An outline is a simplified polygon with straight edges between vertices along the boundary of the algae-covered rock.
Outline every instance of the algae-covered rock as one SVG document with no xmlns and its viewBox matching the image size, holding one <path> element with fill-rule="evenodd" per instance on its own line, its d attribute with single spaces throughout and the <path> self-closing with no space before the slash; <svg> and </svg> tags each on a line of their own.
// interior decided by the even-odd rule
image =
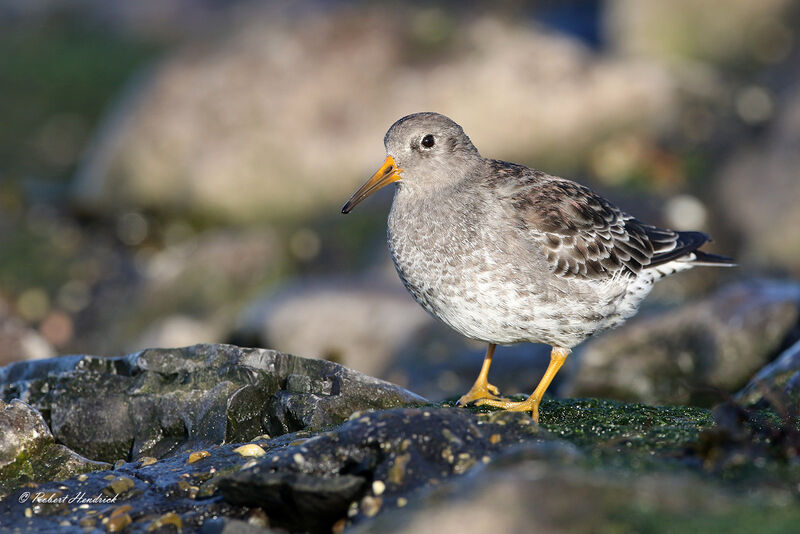
<svg viewBox="0 0 800 534">
<path fill-rule="evenodd" d="M 562 393 L 571 396 L 596 396 L 663 404 L 707 404 L 720 401 L 719 395 L 708 398 L 710 390 L 736 391 L 759 369 L 774 357 L 783 346 L 792 341 L 800 314 L 800 284 L 789 282 L 758 280 L 732 285 L 699 302 L 670 311 L 631 321 L 624 329 L 616 330 L 588 343 L 580 352 L 580 367 Z"/>
<path fill-rule="evenodd" d="M 7 404 L 0 399 L 0 499 L 13 489 L 26 484 L 33 484 L 66 478 L 77 474 L 110 467 L 103 462 L 95 462 L 82 457 L 64 446 L 56 443 L 42 416 L 33 408 L 21 401 L 14 400 Z"/>
<path fill-rule="evenodd" d="M 305 359 L 269 350 L 240 348 L 228 345 L 198 345 L 181 349 L 153 349 L 117 358 L 78 356 L 13 364 L 0 370 L 0 399 L 19 398 L 38 408 L 49 423 L 57 440 L 90 458 L 108 461 L 136 458 L 143 455 L 160 456 L 191 443 L 218 443 L 247 440 L 262 434 L 277 435 L 303 429 L 319 429 L 342 422 L 356 410 L 384 408 L 424 402 L 422 398 L 401 388 L 326 361 Z"/>
</svg>

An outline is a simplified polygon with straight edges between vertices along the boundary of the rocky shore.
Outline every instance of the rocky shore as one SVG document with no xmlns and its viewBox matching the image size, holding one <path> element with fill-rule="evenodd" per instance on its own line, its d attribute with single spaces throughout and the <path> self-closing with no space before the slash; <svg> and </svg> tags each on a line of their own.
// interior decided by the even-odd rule
<svg viewBox="0 0 800 534">
<path fill-rule="evenodd" d="M 121 357 L 74 356 L 16 363 L 0 369 L 0 527 L 3 531 L 118 532 L 420 532 L 434 524 L 439 532 L 521 532 L 534 525 L 550 532 L 642 531 L 659 532 L 692 529 L 781 531 L 800 520 L 798 485 L 800 470 L 791 452 L 800 444 L 777 410 L 764 406 L 748 409 L 729 403 L 709 409 L 580 399 L 546 400 L 538 426 L 526 414 L 455 408 L 450 402 L 432 403 L 409 391 L 327 361 L 306 359 L 269 350 L 241 348 L 229 345 L 197 345 L 189 348 L 149 350 Z"/>
</svg>

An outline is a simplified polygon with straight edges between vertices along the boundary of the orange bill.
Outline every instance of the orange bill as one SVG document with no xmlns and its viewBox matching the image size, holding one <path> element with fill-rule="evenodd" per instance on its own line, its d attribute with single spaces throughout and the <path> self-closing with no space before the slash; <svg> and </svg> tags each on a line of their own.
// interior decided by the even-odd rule
<svg viewBox="0 0 800 534">
<path fill-rule="evenodd" d="M 359 188 L 342 208 L 342 213 L 347 214 L 360 202 L 378 190 L 391 183 L 401 180 L 400 174 L 403 170 L 398 168 L 392 156 L 388 156 L 380 169 L 365 183 Z"/>
</svg>

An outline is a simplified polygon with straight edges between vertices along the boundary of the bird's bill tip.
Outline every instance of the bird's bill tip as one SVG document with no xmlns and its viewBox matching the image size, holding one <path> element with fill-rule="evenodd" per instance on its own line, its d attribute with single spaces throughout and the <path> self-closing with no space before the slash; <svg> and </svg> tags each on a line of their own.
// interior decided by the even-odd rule
<svg viewBox="0 0 800 534">
<path fill-rule="evenodd" d="M 402 169 L 398 168 L 392 156 L 387 156 L 381 168 L 359 188 L 342 208 L 342 214 L 348 214 L 358 204 L 370 195 L 387 185 L 394 182 L 401 180 L 401 175 Z"/>
</svg>

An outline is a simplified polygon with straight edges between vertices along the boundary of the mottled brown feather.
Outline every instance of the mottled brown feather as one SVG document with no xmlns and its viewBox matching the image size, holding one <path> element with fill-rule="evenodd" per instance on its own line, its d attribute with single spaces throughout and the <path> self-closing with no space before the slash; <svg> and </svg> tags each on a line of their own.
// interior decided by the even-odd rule
<svg viewBox="0 0 800 534">
<path fill-rule="evenodd" d="M 555 274 L 565 277 L 577 276 L 598 279 L 621 275 L 636 275 L 644 268 L 653 267 L 691 253 L 709 239 L 702 232 L 678 232 L 645 224 L 617 208 L 588 188 L 572 181 L 555 177 L 517 165 L 499 161 L 491 161 L 491 177 L 486 184 L 497 191 L 507 194 L 518 221 L 517 227 L 526 230 L 529 236 L 543 248 L 550 267 Z"/>
</svg>

